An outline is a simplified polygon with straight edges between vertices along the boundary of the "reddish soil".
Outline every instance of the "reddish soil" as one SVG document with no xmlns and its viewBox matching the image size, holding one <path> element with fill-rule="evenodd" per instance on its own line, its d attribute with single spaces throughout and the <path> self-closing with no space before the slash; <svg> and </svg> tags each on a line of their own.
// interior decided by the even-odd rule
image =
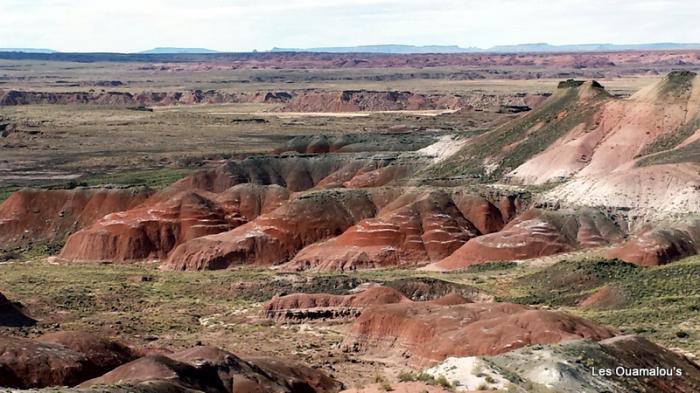
<svg viewBox="0 0 700 393">
<path fill-rule="evenodd" d="M 397 290 L 392 288 L 369 282 L 366 287 L 357 287 L 352 294 L 344 295 L 337 295 L 325 293 L 298 293 L 282 296 L 275 296 L 263 306 L 262 314 L 267 318 L 281 322 L 290 322 L 319 319 L 323 321 L 354 318 L 361 314 L 362 310 L 368 307 L 391 304 L 412 303 L 413 301 Z M 447 294 L 428 301 L 434 304 L 445 306 L 469 303 L 470 301 L 456 292 L 451 292 Z"/>
<path fill-rule="evenodd" d="M 409 163 L 397 163 L 390 165 L 382 166 L 378 168 L 366 167 L 357 172 L 352 178 L 342 184 L 343 187 L 350 188 L 361 188 L 380 187 L 388 184 L 397 179 L 405 178 L 415 172 L 416 166 Z"/>
<path fill-rule="evenodd" d="M 112 189 L 89 189 L 79 188 L 70 190 L 40 190 L 26 189 L 14 193 L 0 205 L 0 246 L 10 246 L 31 243 L 60 242 L 69 234 L 89 225 L 109 213 L 127 210 L 143 202 L 150 194 L 149 190 L 142 188 Z"/>
<path fill-rule="evenodd" d="M 375 286 L 356 294 L 344 295 L 335 295 L 323 293 L 313 294 L 300 293 L 282 296 L 277 296 L 270 300 L 263 308 L 263 313 L 274 313 L 281 310 L 337 307 L 355 307 L 359 308 L 374 305 L 379 305 L 408 302 L 411 301 L 398 291 L 391 288 L 380 286 Z"/>
<path fill-rule="evenodd" d="M 193 239 L 177 247 L 168 259 L 160 267 L 166 270 L 197 270 L 220 269 L 232 266 L 254 264 L 268 266 L 285 262 L 305 246 L 340 234 L 358 221 L 376 214 L 376 207 L 366 192 L 359 190 L 325 190 L 308 193 L 293 199 L 288 203 L 268 214 L 262 215 L 250 222 L 227 232 Z"/>
<path fill-rule="evenodd" d="M 485 232 L 500 229 L 506 219 L 518 210 L 519 199 L 505 195 L 481 196 L 462 192 L 427 188 L 374 188 L 367 190 L 318 190 L 291 199 L 278 208 L 228 232 L 195 238 L 179 245 L 162 266 L 163 270 L 187 270 L 217 269 L 244 264 L 275 265 L 287 262 L 281 269 L 288 270 L 302 270 L 309 269 L 329 271 L 389 266 L 420 265 L 441 259 L 451 254 L 469 239 L 481 234 L 469 219 L 474 220 Z"/>
<path fill-rule="evenodd" d="M 563 313 L 532 309 L 525 306 L 507 303 L 478 303 L 444 306 L 428 303 L 410 303 L 368 307 L 353 324 L 349 333 L 342 345 L 345 350 L 373 356 L 407 358 L 409 363 L 418 366 L 433 364 L 451 356 L 457 357 L 500 354 L 527 345 L 556 343 L 584 338 L 599 340 L 615 336 L 615 331 L 586 320 Z"/>
<path fill-rule="evenodd" d="M 383 186 L 392 181 L 406 177 L 419 168 L 422 162 L 418 161 L 405 160 L 398 163 L 392 163 L 393 159 L 390 156 L 385 159 L 359 160 L 351 161 L 332 173 L 320 180 L 316 185 L 317 188 L 363 188 Z"/>
<path fill-rule="evenodd" d="M 457 293 L 453 292 L 431 301 L 435 304 L 444 306 L 448 306 L 469 303 L 469 301 L 462 296 Z"/>
<path fill-rule="evenodd" d="M 300 391 L 312 391 L 320 393 L 340 392 L 341 384 L 321 372 L 302 366 L 274 360 L 262 359 L 247 361 L 239 358 L 235 355 L 216 348 L 201 346 L 167 355 L 149 355 L 123 365 L 98 378 L 85 382 L 80 386 L 87 387 L 103 384 L 120 385 L 158 381 L 167 382 L 180 387 L 215 393 L 234 392 L 242 393 L 271 392 L 290 393 Z"/>
<path fill-rule="evenodd" d="M 325 179 L 339 171 L 349 172 L 350 179 L 361 169 L 375 161 L 368 159 L 353 159 L 353 157 L 342 157 L 287 155 L 281 156 L 250 157 L 240 161 L 229 161 L 214 169 L 200 172 L 180 180 L 161 193 L 161 197 L 167 197 L 178 191 L 202 190 L 219 193 L 235 185 L 246 183 L 250 183 L 266 185 L 275 184 L 285 187 L 292 192 L 304 191 L 324 183 Z"/>
<path fill-rule="evenodd" d="M 580 302 L 579 306 L 587 308 L 602 309 L 612 309 L 624 306 L 628 301 L 627 297 L 616 287 L 612 285 L 607 285 L 600 288 L 588 297 Z"/>
<path fill-rule="evenodd" d="M 593 211 L 586 211 L 576 214 L 564 212 L 550 212 L 531 208 L 506 225 L 503 230 L 472 239 L 445 259 L 427 266 L 426 270 L 456 270 L 470 265 L 495 261 L 530 259 L 574 250 L 579 247 L 597 247 L 622 241 L 625 234 L 610 219 Z"/>
<path fill-rule="evenodd" d="M 250 184 L 241 184 L 218 194 L 204 192 L 180 192 L 165 200 L 158 196 L 134 209 L 108 215 L 91 226 L 71 235 L 59 257 L 69 260 L 97 261 L 106 260 L 121 262 L 154 258 L 165 258 L 177 245 L 195 238 L 230 230 L 278 207 L 288 198 L 289 194 L 285 189 L 279 186 L 262 186 Z"/>
<path fill-rule="evenodd" d="M 82 332 L 68 332 L 59 334 L 50 334 L 36 340 L 10 337 L 0 337 L 0 367 L 3 371 L 0 375 L 0 385 L 7 387 L 24 388 L 38 388 L 50 386 L 72 386 L 86 380 L 97 376 L 106 371 L 132 359 L 130 352 L 127 348 L 119 344 Z"/>
<path fill-rule="evenodd" d="M 625 240 L 625 227 L 637 224 L 631 221 L 661 212 L 692 213 L 700 200 L 694 197 L 698 174 L 691 163 L 634 167 L 637 154 L 664 141 L 671 131 L 658 126 L 660 119 L 668 119 L 669 129 L 677 131 L 699 115 L 700 83 L 693 73 L 673 73 L 627 100 L 611 97 L 599 84 L 568 81 L 534 116 L 544 116 L 573 134 L 560 138 L 520 167 L 528 173 L 544 173 L 544 169 L 572 169 L 564 162 L 539 159 L 550 153 L 551 157 L 571 156 L 558 148 L 577 146 L 584 138 L 600 138 L 583 144 L 592 148 L 584 154 L 592 160 L 578 160 L 571 180 L 532 204 L 548 207 L 523 211 L 533 198 L 514 191 L 473 191 L 467 188 L 409 187 L 411 177 L 431 163 L 427 157 L 397 154 L 291 154 L 251 157 L 194 174 L 161 191 L 134 209 L 107 215 L 143 202 L 146 194 L 127 190 L 26 192 L 16 193 L 0 207 L 0 226 L 9 242 L 36 241 L 82 229 L 69 238 L 60 256 L 67 260 L 128 261 L 164 258 L 163 270 L 205 270 L 252 264 L 264 266 L 281 265 L 286 270 L 340 271 L 397 266 L 423 266 L 430 270 L 454 270 L 483 262 L 530 259 L 581 249 L 614 245 Z M 609 255 L 644 265 L 659 264 L 697 253 L 698 229 L 661 229 L 658 225 L 610 251 Z M 562 209 L 558 200 L 571 201 L 571 187 L 604 171 L 615 187 L 590 189 L 585 198 L 606 193 L 631 194 L 631 200 L 618 205 L 615 201 L 599 200 L 593 206 L 611 206 L 620 210 L 603 213 L 599 208 Z M 301 149 L 316 152 L 332 151 L 334 142 L 312 137 Z M 542 125 L 535 124 L 521 139 L 501 148 L 502 155 L 537 135 Z M 516 170 L 504 178 L 537 184 L 560 176 L 529 180 Z M 469 139 L 472 145 L 509 130 L 505 126 Z M 573 113 L 588 105 L 597 114 L 590 119 L 576 117 Z M 548 112 L 562 100 L 568 109 L 553 114 Z M 372 105 L 375 96 L 370 95 L 356 102 Z M 663 198 L 665 207 L 653 210 L 652 205 Z M 453 157 L 469 153 L 469 143 Z M 279 93 L 270 99 L 287 100 L 287 96 Z M 656 177 L 661 169 L 674 175 Z M 634 135 L 652 127 L 642 138 Z M 530 113 L 513 121 L 525 122 Z M 134 192 L 133 199 L 121 195 Z M 48 201 L 53 192 L 60 197 Z M 388 97 L 402 101 L 401 95 Z"/>
<path fill-rule="evenodd" d="M 674 227 L 653 228 L 642 233 L 623 244 L 608 251 L 606 255 L 643 266 L 655 266 L 665 264 L 684 257 L 700 253 L 700 219 L 687 224 Z"/>
<path fill-rule="evenodd" d="M 347 270 L 393 266 L 419 265 L 448 256 L 468 240 L 478 235 L 478 231 L 463 215 L 447 193 L 443 191 L 417 191 L 404 194 L 382 209 L 378 217 L 364 220 L 347 230 L 341 235 L 328 241 L 310 246 L 301 251 L 283 268 L 289 270 L 300 270 L 311 269 L 324 271 Z"/>
</svg>

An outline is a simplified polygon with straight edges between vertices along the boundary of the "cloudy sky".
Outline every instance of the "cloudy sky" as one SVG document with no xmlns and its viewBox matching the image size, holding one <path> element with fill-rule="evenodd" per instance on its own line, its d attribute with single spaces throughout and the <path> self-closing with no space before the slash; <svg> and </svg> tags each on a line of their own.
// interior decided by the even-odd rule
<svg viewBox="0 0 700 393">
<path fill-rule="evenodd" d="M 604 43 L 699 42 L 700 36 L 700 0 L 249 0 L 0 0 L 0 47 L 48 48 L 63 51 L 105 51 L 132 52 L 161 46 L 200 47 L 228 51 L 266 50 L 275 47 L 297 47 L 344 46 L 387 43 L 425 45 L 432 44 L 489 47 L 495 45 L 540 42 L 556 44 Z"/>
</svg>

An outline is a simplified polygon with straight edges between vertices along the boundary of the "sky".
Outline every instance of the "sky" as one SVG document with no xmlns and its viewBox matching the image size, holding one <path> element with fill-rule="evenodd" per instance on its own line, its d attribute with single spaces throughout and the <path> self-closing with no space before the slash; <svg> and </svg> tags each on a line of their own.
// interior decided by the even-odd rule
<svg viewBox="0 0 700 393">
<path fill-rule="evenodd" d="M 624 44 L 663 42 L 700 43 L 700 0 L 395 0 L 117 0 L 0 0 L 0 48 L 45 48 L 63 51 L 88 52 L 132 52 L 158 47 L 195 47 L 226 51 L 268 50 L 274 47 L 299 48 L 380 44 L 443 45 L 474 46 L 484 48 L 499 45 L 542 42 L 553 44 L 611 43 Z"/>
</svg>

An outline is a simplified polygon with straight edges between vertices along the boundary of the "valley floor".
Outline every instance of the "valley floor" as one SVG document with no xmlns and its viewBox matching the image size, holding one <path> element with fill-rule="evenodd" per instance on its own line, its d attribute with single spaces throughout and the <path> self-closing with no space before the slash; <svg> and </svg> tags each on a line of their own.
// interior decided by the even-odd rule
<svg viewBox="0 0 700 393">
<path fill-rule="evenodd" d="M 333 274 L 279 274 L 266 269 L 249 268 L 208 272 L 165 272 L 157 270 L 155 264 L 117 265 L 57 264 L 44 256 L 26 254 L 0 265 L 0 287 L 9 299 L 22 299 L 23 305 L 39 323 L 35 327 L 3 328 L 5 334 L 33 337 L 50 331 L 81 330 L 114 337 L 141 348 L 186 348 L 197 342 L 222 348 L 241 355 L 295 359 L 323 370 L 342 381 L 347 387 L 361 387 L 374 383 L 378 375 L 394 382 L 406 367 L 394 363 L 344 352 L 338 348 L 350 324 L 334 321 L 305 321 L 301 323 L 278 324 L 263 317 L 262 304 L 273 296 L 290 292 L 343 292 L 342 288 L 361 282 L 381 282 L 428 277 L 469 286 L 496 300 L 535 305 L 540 308 L 562 310 L 588 318 L 628 334 L 639 334 L 657 343 L 697 359 L 700 353 L 700 257 L 692 257 L 661 267 L 639 268 L 620 262 L 581 257 L 577 260 L 539 263 L 532 261 L 526 264 L 496 263 L 475 266 L 464 271 L 452 273 L 430 273 L 393 269 L 358 272 L 351 275 Z M 613 306 L 583 307 L 576 305 L 603 286 L 614 286 L 623 290 L 625 299 Z"/>
</svg>

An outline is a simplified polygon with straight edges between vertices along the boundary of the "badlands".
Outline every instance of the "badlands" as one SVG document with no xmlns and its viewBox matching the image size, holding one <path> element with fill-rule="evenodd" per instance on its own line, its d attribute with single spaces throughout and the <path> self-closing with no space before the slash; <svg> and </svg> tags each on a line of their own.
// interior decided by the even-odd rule
<svg viewBox="0 0 700 393">
<path fill-rule="evenodd" d="M 493 55 L 448 55 L 280 54 L 111 58 L 104 53 L 76 59 L 67 54 L 0 54 L 0 61 L 7 71 L 0 85 L 0 292 L 0 386 L 14 390 L 85 392 L 415 392 L 470 391 L 537 392 L 700 392 L 700 75 L 700 52 L 681 52 Z M 654 370 L 643 377 L 595 374 L 597 369 Z"/>
</svg>

